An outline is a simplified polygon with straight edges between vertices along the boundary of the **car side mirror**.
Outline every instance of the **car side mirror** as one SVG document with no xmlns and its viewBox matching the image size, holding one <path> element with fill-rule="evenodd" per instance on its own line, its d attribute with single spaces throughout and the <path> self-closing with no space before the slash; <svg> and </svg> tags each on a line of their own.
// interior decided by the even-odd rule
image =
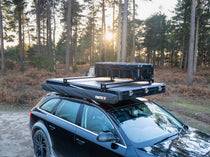
<svg viewBox="0 0 210 157">
<path fill-rule="evenodd" d="M 119 141 L 119 139 L 114 136 L 112 132 L 103 132 L 99 133 L 99 135 L 97 136 L 97 140 L 100 142 L 111 142 L 115 143 Z"/>
</svg>

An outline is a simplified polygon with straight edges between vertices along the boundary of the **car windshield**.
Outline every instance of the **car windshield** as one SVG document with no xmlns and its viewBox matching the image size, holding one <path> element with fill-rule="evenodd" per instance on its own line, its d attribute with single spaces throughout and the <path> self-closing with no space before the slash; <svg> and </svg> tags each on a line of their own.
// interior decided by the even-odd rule
<svg viewBox="0 0 210 157">
<path fill-rule="evenodd" d="M 130 104 L 129 104 L 125 106 L 117 108 L 112 111 L 112 114 L 117 120 L 120 124 L 121 127 L 129 139 L 136 144 L 153 140 L 155 139 L 162 140 L 167 137 L 177 133 L 182 129 L 182 124 L 171 115 L 163 109 L 151 101 L 147 101 L 143 102 L 138 100 Z"/>
</svg>

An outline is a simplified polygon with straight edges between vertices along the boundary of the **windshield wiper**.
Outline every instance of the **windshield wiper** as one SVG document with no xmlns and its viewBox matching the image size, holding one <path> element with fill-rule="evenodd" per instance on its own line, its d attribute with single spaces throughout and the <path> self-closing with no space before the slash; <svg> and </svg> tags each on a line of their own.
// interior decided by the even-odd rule
<svg viewBox="0 0 210 157">
<path fill-rule="evenodd" d="M 177 134 L 174 134 L 165 138 L 164 138 L 160 141 L 156 142 L 154 145 L 161 143 L 165 141 L 174 136 L 179 135 L 179 133 L 175 133 Z"/>
</svg>

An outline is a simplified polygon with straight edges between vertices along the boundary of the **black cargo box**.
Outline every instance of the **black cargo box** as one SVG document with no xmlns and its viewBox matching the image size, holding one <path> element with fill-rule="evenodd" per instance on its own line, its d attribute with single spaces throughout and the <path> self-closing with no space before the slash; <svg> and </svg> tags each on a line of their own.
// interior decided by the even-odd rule
<svg viewBox="0 0 210 157">
<path fill-rule="evenodd" d="M 114 77 L 121 78 L 128 78 L 132 79 L 136 81 L 149 81 L 153 82 L 153 66 L 152 64 L 136 63 L 121 63 L 103 62 L 99 62 L 95 64 L 95 76 L 98 77 L 109 77 L 116 78 Z"/>
</svg>

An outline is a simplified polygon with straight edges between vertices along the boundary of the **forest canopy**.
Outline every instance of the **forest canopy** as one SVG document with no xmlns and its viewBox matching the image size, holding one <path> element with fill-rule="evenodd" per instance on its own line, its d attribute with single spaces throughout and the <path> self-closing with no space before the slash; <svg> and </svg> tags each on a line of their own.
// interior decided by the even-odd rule
<svg viewBox="0 0 210 157">
<path fill-rule="evenodd" d="M 145 7 L 136 4 L 134 0 L 52 0 L 1 0 L 1 64 L 1 68 L 3 73 L 17 64 L 20 64 L 20 70 L 24 70 L 24 64 L 30 64 L 40 69 L 44 68 L 51 71 L 56 71 L 56 64 L 65 64 L 65 73 L 68 73 L 70 68 L 75 72 L 78 64 L 85 64 L 94 65 L 96 61 L 129 62 L 140 62 L 153 63 L 155 66 L 162 67 L 166 65 L 173 67 L 179 67 L 184 70 L 187 70 L 189 54 L 189 46 L 191 22 L 191 9 L 193 0 L 178 0 L 176 6 L 173 11 L 174 15 L 170 20 L 160 11 L 143 20 L 136 18 L 137 12 L 136 10 Z M 194 71 L 196 71 L 196 67 L 209 67 L 210 63 L 210 20 L 210 15 L 209 11 L 210 1 L 206 0 L 201 0 L 196 2 L 194 37 L 193 59 Z M 11 43 L 5 49 L 4 42 Z"/>
</svg>

